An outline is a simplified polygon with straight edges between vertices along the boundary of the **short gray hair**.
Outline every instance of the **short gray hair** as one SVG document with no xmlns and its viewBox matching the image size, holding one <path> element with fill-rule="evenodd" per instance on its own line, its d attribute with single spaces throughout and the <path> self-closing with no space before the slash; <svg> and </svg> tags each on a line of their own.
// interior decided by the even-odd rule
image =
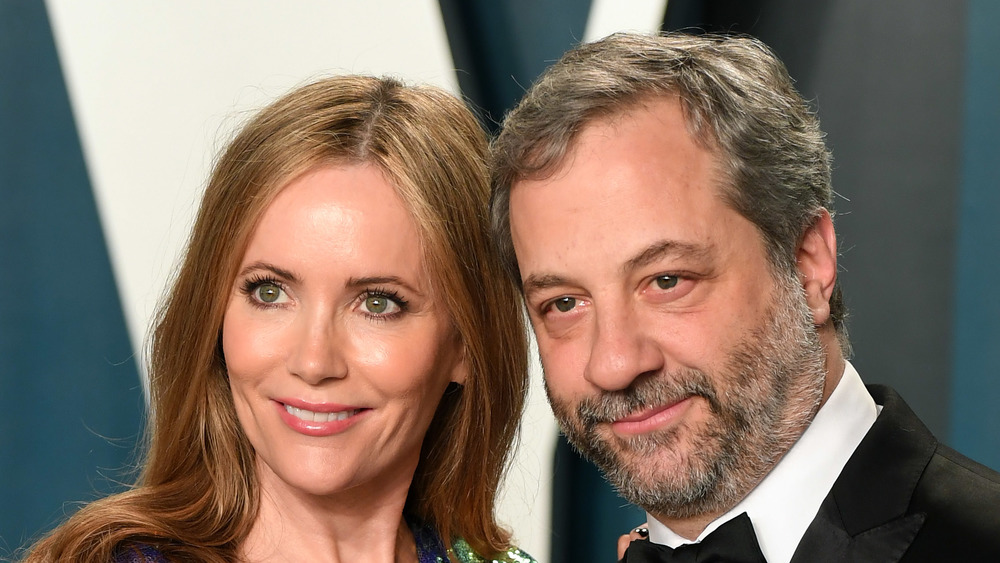
<svg viewBox="0 0 1000 563">
<path fill-rule="evenodd" d="M 492 219 L 493 234 L 510 276 L 521 282 L 510 232 L 510 193 L 514 182 L 544 178 L 560 165 L 580 130 L 594 120 L 620 115 L 655 97 L 678 96 L 689 130 L 696 142 L 718 154 L 724 175 L 723 197 L 731 207 L 755 224 L 765 244 L 771 264 L 776 271 L 796 272 L 796 250 L 803 234 L 824 209 L 832 208 L 831 158 L 816 116 L 795 89 L 784 65 L 766 45 L 751 37 L 670 33 L 658 35 L 620 33 L 571 49 L 541 76 L 507 117 L 491 149 Z M 844 353 L 849 353 L 845 308 L 838 280 L 830 302 L 831 317 Z"/>
</svg>

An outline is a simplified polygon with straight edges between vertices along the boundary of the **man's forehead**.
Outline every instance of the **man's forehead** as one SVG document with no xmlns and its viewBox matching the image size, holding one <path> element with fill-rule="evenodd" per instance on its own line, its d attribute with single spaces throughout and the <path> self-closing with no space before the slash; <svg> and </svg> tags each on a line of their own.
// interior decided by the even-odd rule
<svg viewBox="0 0 1000 563">
<path fill-rule="evenodd" d="M 613 106 L 599 108 L 592 111 L 577 123 L 572 124 L 572 132 L 568 134 L 561 146 L 558 141 L 553 143 L 543 137 L 539 138 L 532 142 L 533 148 L 528 152 L 524 162 L 528 171 L 514 177 L 509 184 L 511 191 L 524 182 L 544 181 L 562 173 L 572 167 L 574 157 L 581 144 L 581 138 L 596 134 L 614 137 L 616 129 L 628 118 L 660 104 L 674 105 L 681 110 L 685 124 L 687 120 L 680 97 L 676 93 L 666 92 L 655 92 L 617 101 Z M 696 143 L 701 144 L 700 140 L 694 137 L 685 125 L 684 130 Z"/>
<path fill-rule="evenodd" d="M 538 142 L 527 160 L 530 171 L 514 178 L 510 184 L 511 192 L 525 182 L 542 181 L 565 174 L 575 166 L 582 150 L 590 149 L 604 142 L 617 142 L 622 136 L 622 132 L 638 124 L 649 129 L 650 136 L 664 135 L 670 139 L 689 143 L 710 154 L 716 163 L 720 179 L 726 175 L 720 148 L 708 124 L 693 125 L 684 103 L 677 94 L 664 92 L 644 95 L 611 108 L 603 109 L 576 124 L 563 145 Z"/>
</svg>

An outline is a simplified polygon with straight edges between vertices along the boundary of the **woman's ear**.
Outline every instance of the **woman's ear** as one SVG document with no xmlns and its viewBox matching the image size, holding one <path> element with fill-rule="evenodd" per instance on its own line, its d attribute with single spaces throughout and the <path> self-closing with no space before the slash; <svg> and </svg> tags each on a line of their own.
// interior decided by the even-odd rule
<svg viewBox="0 0 1000 563">
<path fill-rule="evenodd" d="M 451 382 L 460 385 L 464 385 L 467 379 L 468 373 L 467 351 L 465 345 L 461 343 L 460 339 L 456 337 L 458 350 L 456 354 L 455 364 L 452 368 L 449 380 Z"/>
<path fill-rule="evenodd" d="M 837 261 L 836 238 L 831 216 L 827 209 L 823 209 L 803 235 L 796 251 L 796 262 L 807 303 L 813 315 L 814 325 L 821 326 L 830 319 L 830 301 L 836 280 L 837 270 Z"/>
</svg>

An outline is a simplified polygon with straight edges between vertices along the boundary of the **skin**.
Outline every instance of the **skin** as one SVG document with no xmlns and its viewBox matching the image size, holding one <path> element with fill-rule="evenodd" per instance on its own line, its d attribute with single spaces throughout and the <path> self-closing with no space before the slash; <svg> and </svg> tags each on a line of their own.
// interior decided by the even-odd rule
<svg viewBox="0 0 1000 563">
<path fill-rule="evenodd" d="M 617 557 L 619 560 L 623 559 L 630 543 L 637 540 L 648 538 L 648 523 L 642 523 L 627 534 L 619 536 L 616 547 Z M 641 529 L 643 533 L 639 533 Z"/>
<path fill-rule="evenodd" d="M 511 193 L 511 230 L 529 313 L 537 339 L 550 401 L 568 436 L 583 433 L 580 404 L 601 403 L 609 396 L 658 384 L 668 386 L 702 373 L 723 407 L 743 398 L 750 408 L 764 402 L 778 383 L 788 384 L 787 400 L 772 413 L 789 438 L 771 445 L 774 459 L 740 468 L 729 482 L 735 490 L 725 506 L 661 511 L 643 506 L 681 536 L 693 538 L 752 489 L 808 425 L 839 380 L 844 365 L 829 316 L 829 301 L 836 275 L 836 243 L 829 214 L 824 211 L 804 234 L 796 254 L 798 268 L 794 291 L 817 342 L 815 377 L 780 372 L 771 379 L 740 376 L 733 368 L 733 354 L 757 343 L 758 335 L 776 315 L 776 306 L 784 302 L 757 228 L 725 203 L 718 193 L 721 180 L 712 151 L 695 143 L 688 132 L 678 100 L 664 97 L 613 118 L 592 122 L 582 129 L 563 162 L 547 177 L 516 182 Z M 728 445 L 716 432 L 722 419 L 707 397 L 692 392 L 626 408 L 616 401 L 615 415 L 594 424 L 592 438 L 606 444 L 633 478 L 644 482 L 683 481 L 689 467 L 698 467 L 705 451 L 710 458 Z M 646 444 L 641 454 L 629 443 Z"/>
<path fill-rule="evenodd" d="M 223 326 L 223 346 L 238 418 L 255 450 L 262 497 L 261 511 L 243 550 L 246 561 L 416 561 L 414 541 L 401 516 L 426 431 L 448 382 L 465 381 L 461 345 L 425 271 L 416 226 L 400 199 L 378 169 L 365 165 L 319 167 L 291 181 L 267 208 L 249 243 L 232 290 Z M 345 420 L 329 423 L 299 422 L 284 407 L 285 403 L 309 410 L 341 413 Z"/>
</svg>

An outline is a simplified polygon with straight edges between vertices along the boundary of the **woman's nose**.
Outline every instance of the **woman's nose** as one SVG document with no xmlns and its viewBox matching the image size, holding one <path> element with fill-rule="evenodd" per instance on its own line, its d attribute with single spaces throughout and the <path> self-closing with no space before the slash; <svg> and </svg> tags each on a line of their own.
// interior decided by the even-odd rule
<svg viewBox="0 0 1000 563">
<path fill-rule="evenodd" d="M 343 340 L 343 328 L 338 326 L 337 318 L 328 311 L 319 309 L 302 312 L 295 322 L 295 331 L 292 347 L 287 357 L 287 368 L 290 373 L 312 385 L 316 385 L 327 379 L 340 379 L 347 375 L 347 366 L 343 352 L 347 344 Z"/>
</svg>

